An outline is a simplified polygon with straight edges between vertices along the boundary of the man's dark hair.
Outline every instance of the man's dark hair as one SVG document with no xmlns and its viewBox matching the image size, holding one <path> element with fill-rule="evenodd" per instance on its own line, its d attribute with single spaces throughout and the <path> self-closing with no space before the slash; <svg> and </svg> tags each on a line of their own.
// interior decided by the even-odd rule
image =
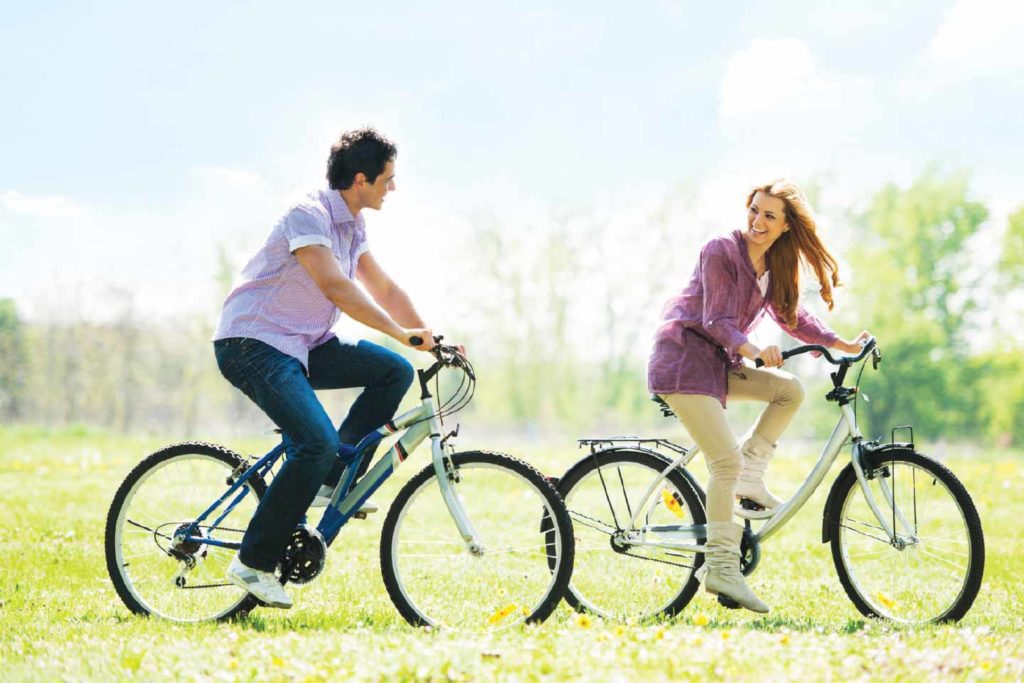
<svg viewBox="0 0 1024 683">
<path fill-rule="evenodd" d="M 331 189 L 344 190 L 352 186 L 356 174 L 362 172 L 369 183 L 374 183 L 378 175 L 383 172 L 387 162 L 395 159 L 397 152 L 396 145 L 372 128 L 368 127 L 343 133 L 339 141 L 332 145 L 328 160 L 326 177 Z"/>
</svg>

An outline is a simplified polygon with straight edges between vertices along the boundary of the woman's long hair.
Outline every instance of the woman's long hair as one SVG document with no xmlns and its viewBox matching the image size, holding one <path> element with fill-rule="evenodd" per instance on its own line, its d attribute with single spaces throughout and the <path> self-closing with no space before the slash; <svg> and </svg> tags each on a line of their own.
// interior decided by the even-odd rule
<svg viewBox="0 0 1024 683">
<path fill-rule="evenodd" d="M 832 288 L 840 285 L 837 262 L 818 237 L 814 214 L 804 193 L 796 184 L 784 179 L 778 179 L 768 184 L 753 188 L 748 196 L 746 204 L 749 208 L 757 192 L 783 200 L 785 207 L 785 219 L 790 229 L 781 235 L 765 253 L 765 266 L 771 273 L 771 283 L 770 303 L 777 314 L 789 327 L 795 327 L 797 320 L 796 312 L 799 304 L 799 285 L 801 261 L 813 271 L 820 285 L 819 293 L 830 311 L 833 307 Z"/>
</svg>

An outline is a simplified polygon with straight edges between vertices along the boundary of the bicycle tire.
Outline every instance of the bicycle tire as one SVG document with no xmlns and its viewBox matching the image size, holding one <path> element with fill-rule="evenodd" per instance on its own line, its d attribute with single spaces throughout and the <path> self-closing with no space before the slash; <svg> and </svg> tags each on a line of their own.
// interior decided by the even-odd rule
<svg viewBox="0 0 1024 683">
<path fill-rule="evenodd" d="M 898 508 L 913 513 L 907 522 L 913 521 L 914 533 L 920 540 L 901 549 L 893 545 L 869 512 L 853 468 L 846 469 L 835 484 L 835 504 L 827 514 L 831 550 L 838 577 L 847 595 L 862 615 L 905 623 L 958 622 L 971 607 L 979 591 L 984 571 L 984 536 L 978 512 L 964 486 L 948 468 L 929 457 L 907 448 L 899 448 L 868 454 L 862 466 L 872 479 L 888 479 Z M 942 593 L 950 594 L 949 599 L 935 598 L 949 577 L 959 584 Z M 892 510 L 875 484 L 873 492 L 882 511 Z M 851 552 L 858 542 L 869 550 L 864 553 Z M 925 501 L 930 501 L 931 514 L 924 520 Z M 918 486 L 918 471 L 928 476 Z M 957 568 L 962 569 L 962 578 L 956 580 Z M 910 503 L 906 501 L 907 486 L 911 492 Z M 892 566 L 887 572 L 881 563 L 900 566 Z M 929 600 L 935 600 L 935 607 L 928 607 Z M 903 528 L 897 518 L 895 528 Z M 911 535 L 904 533 L 905 539 L 912 541 Z"/>
<path fill-rule="evenodd" d="M 559 603 L 572 572 L 574 548 L 571 521 L 554 487 L 532 466 L 512 456 L 494 452 L 472 451 L 453 454 L 450 458 L 458 481 L 452 485 L 484 547 L 478 554 L 468 549 L 442 499 L 432 463 L 418 473 L 401 489 L 390 509 L 382 529 L 380 552 L 382 574 L 389 596 L 402 617 L 411 625 L 482 631 L 503 629 L 519 623 L 542 623 Z M 536 522 L 546 514 L 553 520 L 553 530 L 540 530 Z M 550 542 L 559 556 L 554 570 L 549 569 Z M 422 547 L 438 551 L 434 554 L 408 553 L 405 549 Z M 506 497 L 512 487 L 516 498 Z M 435 571 L 440 563 L 446 563 L 442 571 Z M 443 580 L 451 585 L 438 587 Z"/>
<path fill-rule="evenodd" d="M 637 504 L 648 487 L 671 462 L 655 454 L 628 448 L 612 448 L 587 456 L 565 473 L 558 487 L 574 524 L 577 545 L 575 570 L 566 591 L 566 600 L 576 611 L 593 613 L 617 621 L 670 617 L 682 611 L 700 587 L 694 573 L 703 563 L 703 553 L 694 553 L 691 559 L 673 554 L 643 556 L 616 549 L 611 541 L 613 533 L 621 532 L 632 515 L 630 499 Z M 700 494 L 677 468 L 666 476 L 667 485 L 654 499 L 644 518 L 657 514 L 657 521 L 679 523 L 679 512 L 669 511 L 665 491 L 674 499 L 683 518 L 689 518 L 694 526 L 707 524 Z M 611 493 L 594 473 L 606 470 L 618 472 L 611 484 L 620 486 L 622 506 L 616 511 Z M 638 607 L 641 599 L 655 589 L 663 594 L 652 606 Z M 624 465 L 634 472 L 629 492 L 622 471 Z M 584 537 L 600 539 L 602 533 L 607 534 L 608 542 L 592 541 L 593 545 L 581 542 Z M 598 557 L 592 568 L 585 564 Z M 656 510 L 661 504 L 669 514 Z M 688 566 L 671 566 L 693 562 Z M 672 572 L 683 572 L 681 577 Z M 702 537 L 695 542 L 704 543 Z"/>
<path fill-rule="evenodd" d="M 169 545 L 168 536 L 174 530 L 167 524 L 177 524 L 196 517 L 228 488 L 225 480 L 244 460 L 240 455 L 222 446 L 200 442 L 189 442 L 171 445 L 149 455 L 136 465 L 120 485 L 109 508 L 105 529 L 105 556 L 108 573 L 119 597 L 132 613 L 182 622 L 221 621 L 244 615 L 260 603 L 242 589 L 221 582 L 227 561 L 234 551 L 204 545 L 206 552 L 197 547 L 191 555 L 202 560 L 201 574 L 210 584 L 198 583 L 193 591 L 179 593 L 183 608 L 186 603 L 197 603 L 197 611 L 192 617 L 176 609 L 174 591 L 161 593 L 157 587 L 151 595 L 139 589 L 139 585 L 145 585 L 149 579 L 129 569 L 136 558 L 125 554 L 125 544 L 133 544 L 129 550 L 139 553 L 162 572 L 166 563 L 167 579 L 182 561 L 167 553 L 160 544 Z M 178 475 L 180 487 L 192 489 L 195 504 L 188 502 L 190 491 L 170 492 L 157 512 L 151 490 L 158 494 L 162 490 L 157 486 L 144 486 L 154 477 L 168 478 L 167 469 L 177 464 L 180 472 L 187 460 L 202 466 L 204 474 L 225 476 L 202 487 L 187 474 Z M 267 489 L 262 477 L 254 476 L 246 483 L 254 497 L 244 509 L 233 512 L 228 522 L 247 525 L 253 509 Z M 154 510 L 155 520 L 132 520 L 127 516 L 139 494 L 149 494 L 149 499 L 141 503 Z M 207 614 L 199 608 L 204 598 L 204 585 L 217 590 L 216 596 L 221 604 Z M 126 532 L 137 532 L 138 539 L 128 540 Z M 198 496 L 217 491 L 207 500 Z M 144 536 L 152 534 L 152 547 Z M 173 505 L 173 513 L 168 512 L 167 505 Z M 177 516 L 179 501 L 182 514 Z"/>
</svg>

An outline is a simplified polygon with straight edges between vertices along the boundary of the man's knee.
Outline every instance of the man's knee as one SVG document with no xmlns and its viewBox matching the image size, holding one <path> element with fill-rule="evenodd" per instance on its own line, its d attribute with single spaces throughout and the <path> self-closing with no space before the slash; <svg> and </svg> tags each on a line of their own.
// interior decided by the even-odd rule
<svg viewBox="0 0 1024 683">
<path fill-rule="evenodd" d="M 394 354 L 391 359 L 389 371 L 390 383 L 396 387 L 400 387 L 403 393 L 408 390 L 412 384 L 415 374 L 414 368 L 410 362 L 401 356 Z"/>
<path fill-rule="evenodd" d="M 322 429 L 305 440 L 296 440 L 296 447 L 292 457 L 299 459 L 305 459 L 329 466 L 340 447 L 341 443 L 339 435 L 332 426 L 328 425 L 328 429 Z"/>
</svg>

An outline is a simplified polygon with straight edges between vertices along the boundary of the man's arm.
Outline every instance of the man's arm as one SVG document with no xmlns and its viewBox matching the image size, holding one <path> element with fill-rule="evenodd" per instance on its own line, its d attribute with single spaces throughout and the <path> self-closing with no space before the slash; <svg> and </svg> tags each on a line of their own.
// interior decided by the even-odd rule
<svg viewBox="0 0 1024 683">
<path fill-rule="evenodd" d="M 344 276 L 331 250 L 319 244 L 298 248 L 294 253 L 299 262 L 328 300 L 353 319 L 385 334 L 408 346 L 413 346 L 408 339 L 413 336 L 420 336 L 424 343 L 413 347 L 419 350 L 428 350 L 434 346 L 431 330 L 423 328 L 422 324 L 411 324 L 405 329 L 394 319 L 375 305 L 356 284 Z M 420 322 L 417 315 L 415 322 Z"/>
<path fill-rule="evenodd" d="M 356 276 L 365 287 L 375 301 L 399 324 L 422 329 L 425 325 L 408 296 L 383 270 L 370 252 L 364 252 L 359 259 L 356 270 Z"/>
</svg>

